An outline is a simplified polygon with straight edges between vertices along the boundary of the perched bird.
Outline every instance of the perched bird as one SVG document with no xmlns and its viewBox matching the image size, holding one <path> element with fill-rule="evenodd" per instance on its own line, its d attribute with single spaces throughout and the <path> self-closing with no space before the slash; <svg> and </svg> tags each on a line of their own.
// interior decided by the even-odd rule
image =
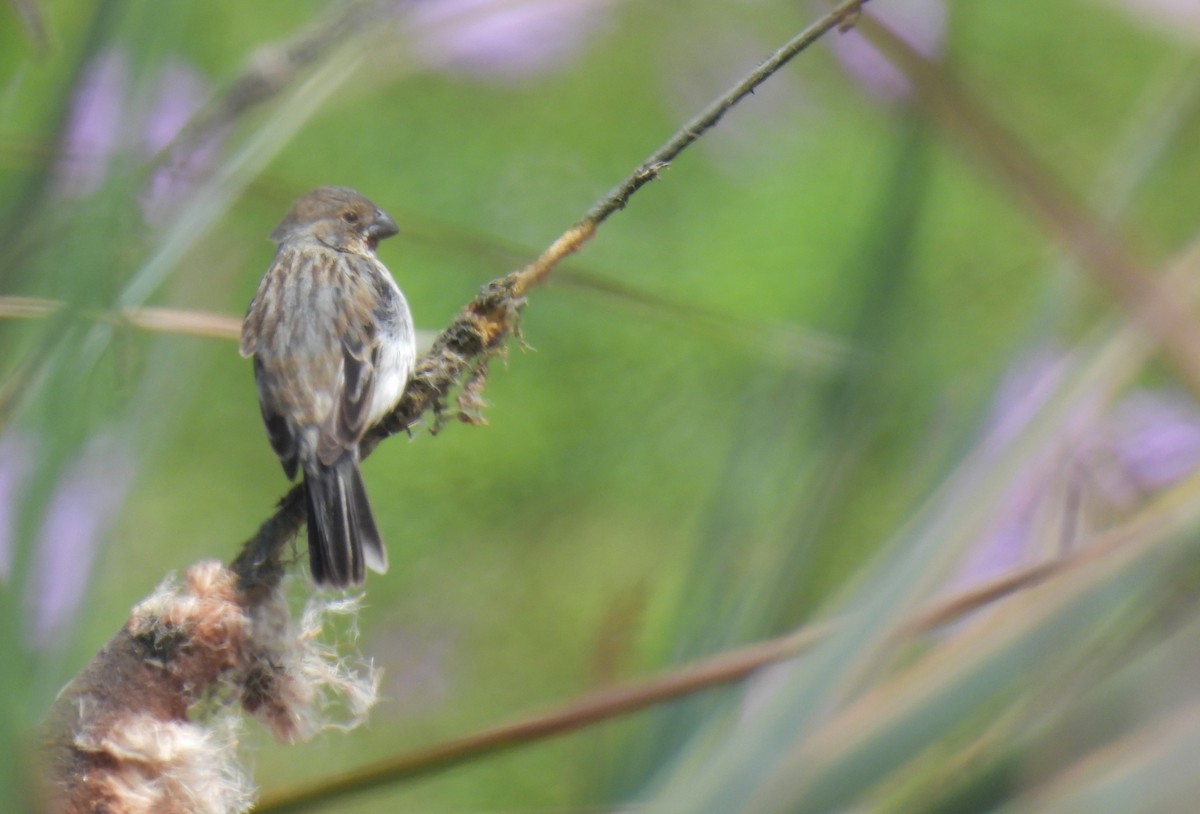
<svg viewBox="0 0 1200 814">
<path fill-rule="evenodd" d="M 344 587 L 363 583 L 366 566 L 381 574 L 387 570 L 387 557 L 366 494 L 359 468 L 359 444 L 366 430 L 397 405 L 414 365 L 416 354 L 414 328 L 408 304 L 392 276 L 374 254 L 379 241 L 398 233 L 394 220 L 357 191 L 342 186 L 321 187 L 299 198 L 271 236 L 278 249 L 250 304 L 242 328 L 240 353 L 253 359 L 259 399 L 268 438 L 289 479 L 304 473 L 311 573 L 316 584 Z"/>
</svg>

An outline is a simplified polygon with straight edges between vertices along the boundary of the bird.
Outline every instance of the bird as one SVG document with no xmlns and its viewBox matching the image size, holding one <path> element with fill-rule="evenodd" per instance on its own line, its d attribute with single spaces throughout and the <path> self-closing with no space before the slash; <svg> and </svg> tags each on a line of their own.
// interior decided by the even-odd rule
<svg viewBox="0 0 1200 814">
<path fill-rule="evenodd" d="M 300 197 L 270 236 L 278 248 L 249 305 L 243 321 L 239 351 L 243 357 L 252 358 L 260 407 L 268 439 L 290 481 L 303 474 L 311 577 L 317 586 L 345 588 L 363 584 L 366 568 L 384 574 L 388 566 L 387 555 L 370 506 L 360 470 L 360 443 L 367 430 L 396 407 L 416 363 L 414 322 L 407 301 L 388 269 L 376 257 L 377 244 L 399 232 L 395 220 L 356 190 L 342 186 L 322 186 Z"/>
</svg>

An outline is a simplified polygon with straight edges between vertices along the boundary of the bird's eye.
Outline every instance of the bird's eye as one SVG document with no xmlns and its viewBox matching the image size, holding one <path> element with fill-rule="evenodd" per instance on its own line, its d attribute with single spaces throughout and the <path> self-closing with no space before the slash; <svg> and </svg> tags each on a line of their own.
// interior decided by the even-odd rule
<svg viewBox="0 0 1200 814">
<path fill-rule="evenodd" d="M 349 224 L 355 224 L 359 221 L 359 216 L 356 212 L 352 211 L 346 211 L 342 216 L 344 221 Z"/>
</svg>

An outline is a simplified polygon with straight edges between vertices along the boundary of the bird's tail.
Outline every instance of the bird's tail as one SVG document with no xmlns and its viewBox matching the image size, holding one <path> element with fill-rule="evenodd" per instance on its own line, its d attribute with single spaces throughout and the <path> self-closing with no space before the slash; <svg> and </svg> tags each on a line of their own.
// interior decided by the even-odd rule
<svg viewBox="0 0 1200 814">
<path fill-rule="evenodd" d="M 305 467 L 309 551 L 312 576 L 316 584 L 345 587 L 361 584 L 365 578 L 365 566 L 378 573 L 387 571 L 387 556 L 374 520 L 354 452 L 348 451 L 331 466 L 318 463 Z"/>
</svg>

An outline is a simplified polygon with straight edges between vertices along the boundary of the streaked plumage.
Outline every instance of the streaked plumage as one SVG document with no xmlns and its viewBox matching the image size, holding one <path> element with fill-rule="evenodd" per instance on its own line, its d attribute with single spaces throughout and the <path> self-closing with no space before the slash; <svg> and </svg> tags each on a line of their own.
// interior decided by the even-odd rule
<svg viewBox="0 0 1200 814">
<path fill-rule="evenodd" d="M 376 242 L 397 233 L 393 219 L 356 191 L 343 187 L 322 187 L 300 198 L 271 236 L 279 247 L 249 307 L 243 325 L 240 353 L 253 359 L 260 404 L 269 439 L 289 479 L 302 471 L 307 491 L 310 561 L 314 582 L 341 587 L 362 583 L 366 567 L 381 573 L 387 570 L 387 557 L 367 499 L 359 469 L 358 444 L 366 430 L 395 407 L 412 370 L 416 354 L 412 318 L 403 295 L 386 268 L 375 257 Z"/>
</svg>

